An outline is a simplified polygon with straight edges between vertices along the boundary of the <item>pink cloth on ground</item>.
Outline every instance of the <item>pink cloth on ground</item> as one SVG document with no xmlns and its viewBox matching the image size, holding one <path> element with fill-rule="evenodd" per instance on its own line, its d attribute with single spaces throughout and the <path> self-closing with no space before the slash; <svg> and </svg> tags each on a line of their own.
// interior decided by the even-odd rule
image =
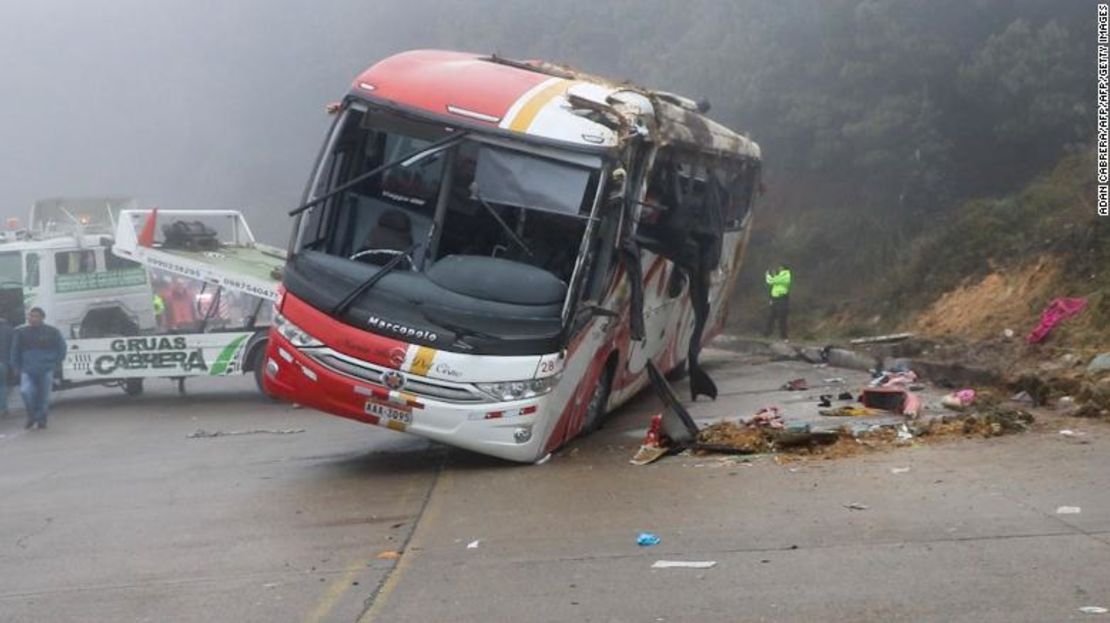
<svg viewBox="0 0 1110 623">
<path fill-rule="evenodd" d="M 1086 298 L 1058 298 L 1053 300 L 1043 312 L 1039 323 L 1027 337 L 1026 341 L 1031 344 L 1041 342 L 1060 322 L 1081 312 L 1087 306 Z"/>
</svg>

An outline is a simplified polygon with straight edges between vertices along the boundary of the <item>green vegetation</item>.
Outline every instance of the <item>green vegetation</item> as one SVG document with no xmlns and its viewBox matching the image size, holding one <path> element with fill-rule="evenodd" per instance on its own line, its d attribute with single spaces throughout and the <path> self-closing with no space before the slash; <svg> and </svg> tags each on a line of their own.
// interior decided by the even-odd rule
<svg viewBox="0 0 1110 623">
<path fill-rule="evenodd" d="M 743 0 L 615 0 L 611 2 L 527 0 L 479 0 L 456 6 L 433 0 L 411 0 L 402 8 L 381 7 L 376 18 L 409 35 L 407 47 L 429 46 L 492 51 L 516 58 L 542 58 L 710 100 L 712 117 L 750 133 L 764 147 L 768 193 L 763 198 L 732 320 L 742 330 L 757 331 L 766 308 L 762 272 L 778 260 L 791 265 L 797 278 L 791 308 L 798 334 L 827 330 L 865 332 L 900 323 L 924 302 L 963 278 L 986 270 L 990 261 L 1004 262 L 1046 250 L 1065 252 L 1070 269 L 1105 257 L 1105 222 L 1092 223 L 1091 193 L 1078 176 L 1083 157 L 1074 156 L 1041 183 L 1019 191 L 1066 156 L 1089 148 L 1094 128 L 1095 6 L 1075 0 Z"/>
</svg>

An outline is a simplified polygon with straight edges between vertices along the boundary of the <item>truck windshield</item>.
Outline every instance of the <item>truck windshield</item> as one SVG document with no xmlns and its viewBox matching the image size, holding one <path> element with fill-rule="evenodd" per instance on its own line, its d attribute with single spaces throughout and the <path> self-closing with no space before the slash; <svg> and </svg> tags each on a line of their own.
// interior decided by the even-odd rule
<svg viewBox="0 0 1110 623">
<path fill-rule="evenodd" d="M 293 271 L 304 262 L 322 262 L 348 278 L 337 278 L 338 288 L 350 292 L 357 275 L 371 275 L 388 262 L 394 268 L 356 307 L 377 318 L 381 301 L 394 296 L 404 300 L 405 316 L 446 319 L 462 334 L 499 338 L 497 319 L 542 319 L 549 329 L 558 320 L 576 281 L 585 277 L 574 273 L 587 232 L 603 173 L 600 157 L 514 143 L 488 137 L 470 136 L 447 149 L 409 160 L 366 179 L 301 213 L 295 230 Z M 319 197 L 385 164 L 414 153 L 450 135 L 442 126 L 417 122 L 375 109 L 348 108 L 337 123 L 313 180 L 308 199 Z M 319 295 L 328 285 L 319 279 L 311 287 Z M 296 295 L 296 274 L 285 284 Z M 400 264 L 389 261 L 400 254 L 405 256 Z M 321 300 L 318 307 L 327 310 L 328 302 Z"/>
</svg>

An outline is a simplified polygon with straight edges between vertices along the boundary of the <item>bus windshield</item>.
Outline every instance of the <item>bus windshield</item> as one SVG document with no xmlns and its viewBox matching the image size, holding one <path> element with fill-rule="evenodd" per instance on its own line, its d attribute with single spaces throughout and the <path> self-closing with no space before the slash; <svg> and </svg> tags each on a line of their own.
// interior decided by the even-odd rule
<svg viewBox="0 0 1110 623">
<path fill-rule="evenodd" d="M 327 282 L 317 279 L 299 294 L 322 309 L 346 310 L 332 302 L 388 263 L 393 270 L 352 306 L 353 323 L 389 315 L 388 326 L 398 325 L 396 315 L 408 318 L 406 324 L 433 325 L 423 333 L 453 333 L 454 341 L 505 341 L 541 333 L 550 337 L 557 333 L 576 282 L 586 278 L 576 272 L 587 238 L 594 237 L 603 167 L 600 157 L 471 135 L 439 151 L 427 149 L 451 134 L 441 126 L 418 122 L 379 110 L 349 107 L 338 120 L 312 182 L 308 198 L 323 197 L 346 184 L 350 187 L 303 211 L 296 226 L 289 289 L 298 289 L 297 266 L 338 273 L 332 293 Z M 398 164 L 371 175 L 366 174 L 398 160 Z"/>
</svg>

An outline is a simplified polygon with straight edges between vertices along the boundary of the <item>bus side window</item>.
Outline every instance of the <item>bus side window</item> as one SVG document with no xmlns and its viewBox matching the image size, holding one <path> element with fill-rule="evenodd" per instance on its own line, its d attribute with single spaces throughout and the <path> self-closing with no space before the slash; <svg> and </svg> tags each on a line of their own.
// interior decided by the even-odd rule
<svg viewBox="0 0 1110 623">
<path fill-rule="evenodd" d="M 753 161 L 744 161 L 739 169 L 732 172 L 734 176 L 729 184 L 730 198 L 726 208 L 725 219 L 725 227 L 729 230 L 735 230 L 741 228 L 745 218 L 751 207 L 758 178 L 758 165 Z"/>
<path fill-rule="evenodd" d="M 40 284 L 40 256 L 36 253 L 27 253 L 25 260 L 25 274 L 24 283 L 25 287 L 38 287 Z"/>
</svg>

